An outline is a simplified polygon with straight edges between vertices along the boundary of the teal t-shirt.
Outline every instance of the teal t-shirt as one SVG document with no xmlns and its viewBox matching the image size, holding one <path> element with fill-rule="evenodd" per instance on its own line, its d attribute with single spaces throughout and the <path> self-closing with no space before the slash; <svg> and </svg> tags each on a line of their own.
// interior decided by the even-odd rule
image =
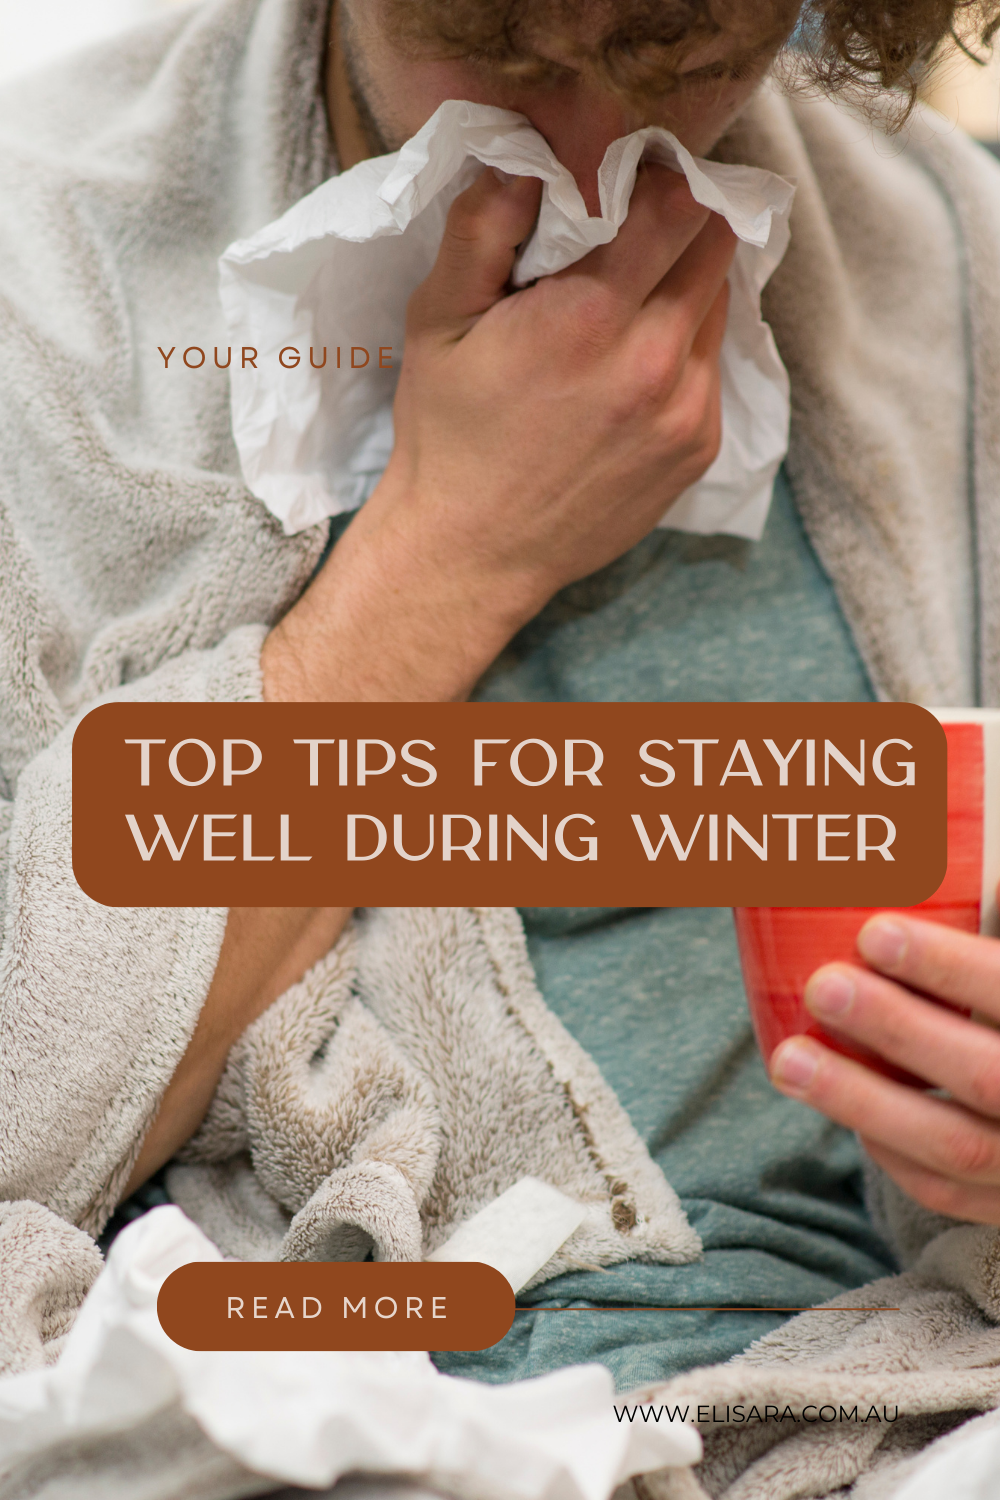
<svg viewBox="0 0 1000 1500">
<path fill-rule="evenodd" d="M 852 1135 L 771 1088 L 754 1042 L 747 1012 L 730 909 L 525 909 L 522 913 L 537 981 L 548 1005 L 595 1060 L 682 1202 L 705 1247 L 704 1260 L 679 1267 L 634 1263 L 562 1276 L 519 1298 L 520 1303 L 578 1310 L 521 1312 L 507 1338 L 489 1351 L 435 1356 L 440 1369 L 488 1381 L 529 1377 L 569 1363 L 600 1360 L 610 1368 L 621 1391 L 731 1356 L 784 1320 L 784 1312 L 700 1311 L 705 1307 L 794 1307 L 818 1303 L 894 1268 L 861 1202 L 859 1152 Z M 833 592 L 803 532 L 786 478 L 781 474 L 761 542 L 657 530 L 610 567 L 562 591 L 513 641 L 479 685 L 475 697 L 488 701 L 858 701 L 872 698 L 870 685 Z"/>
</svg>

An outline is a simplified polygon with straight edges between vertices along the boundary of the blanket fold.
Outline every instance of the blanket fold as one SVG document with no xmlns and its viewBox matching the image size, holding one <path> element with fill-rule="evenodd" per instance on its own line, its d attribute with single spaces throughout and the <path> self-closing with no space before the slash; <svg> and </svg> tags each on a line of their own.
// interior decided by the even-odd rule
<svg viewBox="0 0 1000 1500">
<path fill-rule="evenodd" d="M 35 1202 L 27 1201 L 0 1204 L 0 1286 L 3 1290 L 0 1323 L 0 1369 L 31 1369 L 55 1362 L 80 1305 L 102 1269 L 103 1259 L 92 1238 Z"/>
<path fill-rule="evenodd" d="M 538 993 L 517 914 L 500 909 L 403 908 L 362 911 L 331 953 L 250 1027 L 233 1053 L 209 1115 L 166 1179 L 171 1197 L 225 1252 L 243 1259 L 359 1259 L 417 1259 L 439 1248 L 456 1228 L 524 1176 L 539 1176 L 585 1207 L 584 1221 L 528 1285 L 583 1266 L 635 1259 L 676 1263 L 698 1258 L 701 1242 L 599 1070 L 546 1007 Z"/>
<path fill-rule="evenodd" d="M 914 1457 L 964 1422 L 969 1416 L 994 1410 L 1000 1401 L 1000 1230 L 963 1225 L 947 1231 L 930 1243 L 911 1271 L 870 1284 L 791 1320 L 726 1365 L 702 1369 L 632 1397 L 655 1405 L 688 1406 L 705 1439 L 705 1457 L 697 1472 L 704 1494 L 729 1500 L 795 1500 L 850 1492 L 860 1500 L 890 1495 L 912 1469 Z"/>
</svg>

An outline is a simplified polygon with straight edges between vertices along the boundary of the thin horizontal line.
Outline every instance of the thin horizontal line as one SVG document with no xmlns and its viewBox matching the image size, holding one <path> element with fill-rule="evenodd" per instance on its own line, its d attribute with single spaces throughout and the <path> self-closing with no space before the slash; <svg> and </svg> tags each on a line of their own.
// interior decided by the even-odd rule
<svg viewBox="0 0 1000 1500">
<path fill-rule="evenodd" d="M 877 1312 L 900 1311 L 900 1307 L 870 1306 L 833 1307 L 825 1306 L 733 1306 L 697 1305 L 566 1307 L 527 1306 L 515 1306 L 515 1312 L 594 1312 L 598 1313 L 615 1312 L 666 1311 L 761 1312 L 803 1312 L 808 1311 L 849 1312 Z"/>
</svg>

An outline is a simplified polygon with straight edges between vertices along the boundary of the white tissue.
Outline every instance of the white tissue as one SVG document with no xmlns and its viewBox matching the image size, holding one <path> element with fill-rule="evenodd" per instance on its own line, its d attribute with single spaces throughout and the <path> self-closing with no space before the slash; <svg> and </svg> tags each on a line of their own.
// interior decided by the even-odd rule
<svg viewBox="0 0 1000 1500">
<path fill-rule="evenodd" d="M 759 308 L 761 291 L 786 250 L 793 185 L 766 171 L 694 159 L 669 131 L 652 126 L 610 144 L 599 172 L 601 217 L 589 217 L 576 182 L 523 115 L 463 101 L 447 101 L 398 153 L 364 162 L 328 181 L 254 236 L 231 245 L 220 260 L 220 293 L 232 345 L 231 386 L 233 431 L 246 483 L 292 534 L 335 513 L 358 507 L 375 486 L 393 449 L 391 408 L 403 346 L 406 303 L 434 264 L 451 202 L 486 165 L 541 178 L 544 185 L 538 223 L 514 267 L 518 286 L 571 265 L 595 246 L 612 241 L 625 218 L 640 158 L 659 161 L 684 173 L 696 200 L 724 216 L 740 240 L 730 278 L 731 300 L 721 359 L 723 434 L 721 452 L 706 474 L 671 506 L 661 524 L 702 533 L 722 531 L 759 539 L 767 514 L 773 481 L 788 446 L 789 380 Z M 392 346 L 395 368 L 358 370 L 330 369 L 336 345 L 344 350 Z M 293 370 L 279 367 L 279 350 L 295 346 L 303 359 Z M 329 350 L 326 370 L 311 369 L 308 349 Z M 241 368 L 242 346 L 258 350 L 257 367 Z"/>
<path fill-rule="evenodd" d="M 1000 1470 L 1000 1432 L 992 1412 L 969 1421 L 961 1433 L 949 1434 L 947 1444 L 939 1454 L 926 1450 L 916 1471 L 895 1492 L 895 1500 L 955 1500 L 993 1500 L 997 1493 Z"/>
<path fill-rule="evenodd" d="M 73 1439 L 98 1439 L 134 1428 L 164 1408 L 177 1404 L 193 1417 L 215 1446 L 248 1467 L 281 1482 L 322 1489 L 349 1472 L 413 1475 L 474 1500 L 605 1500 L 628 1476 L 666 1466 L 689 1466 L 702 1456 L 697 1430 L 679 1422 L 619 1423 L 614 1416 L 612 1377 L 601 1365 L 576 1366 L 533 1380 L 498 1387 L 440 1375 L 424 1352 L 200 1352 L 183 1349 L 164 1334 L 156 1317 L 156 1294 L 167 1275 L 182 1264 L 223 1259 L 211 1242 L 174 1206 L 163 1206 L 137 1220 L 120 1233 L 55 1366 L 0 1379 L 0 1467 L 6 1475 Z M 137 1493 L 121 1483 L 110 1465 L 105 1500 Z"/>
<path fill-rule="evenodd" d="M 500 1271 L 516 1293 L 539 1272 L 579 1226 L 585 1215 L 584 1207 L 549 1184 L 531 1177 L 524 1177 L 461 1225 L 450 1238 L 426 1258 L 432 1261 L 480 1261 Z"/>
</svg>

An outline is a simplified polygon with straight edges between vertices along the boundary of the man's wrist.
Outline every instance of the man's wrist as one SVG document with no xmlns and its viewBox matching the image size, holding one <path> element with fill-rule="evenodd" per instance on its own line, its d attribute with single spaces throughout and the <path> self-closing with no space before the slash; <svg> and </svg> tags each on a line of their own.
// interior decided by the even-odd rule
<svg viewBox="0 0 1000 1500">
<path fill-rule="evenodd" d="M 461 701 L 508 641 L 543 603 L 524 582 L 499 578 L 488 566 L 450 555 L 446 539 L 427 535 L 415 507 L 379 505 L 377 493 L 349 526 L 307 592 L 266 639 L 262 657 L 266 701 Z"/>
</svg>

